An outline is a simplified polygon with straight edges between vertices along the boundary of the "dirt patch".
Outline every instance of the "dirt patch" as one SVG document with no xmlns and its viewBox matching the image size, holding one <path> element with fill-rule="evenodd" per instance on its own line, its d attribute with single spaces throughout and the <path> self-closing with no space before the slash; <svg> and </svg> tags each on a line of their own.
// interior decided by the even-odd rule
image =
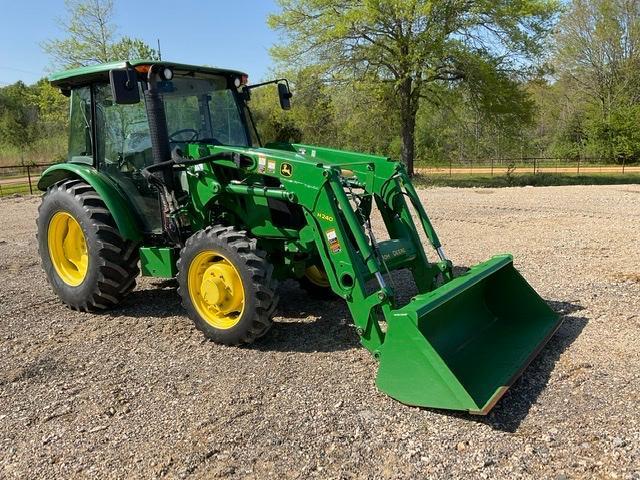
<svg viewBox="0 0 640 480">
<path fill-rule="evenodd" d="M 631 282 L 633 283 L 640 284 L 640 273 L 617 273 L 613 275 L 614 279 L 619 281 L 626 282 Z"/>
</svg>

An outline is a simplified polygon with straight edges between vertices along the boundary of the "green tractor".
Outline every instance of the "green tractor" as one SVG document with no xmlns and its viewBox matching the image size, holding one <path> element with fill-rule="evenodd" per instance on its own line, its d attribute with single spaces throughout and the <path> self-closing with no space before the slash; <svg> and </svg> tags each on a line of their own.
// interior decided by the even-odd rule
<svg viewBox="0 0 640 480">
<path fill-rule="evenodd" d="M 301 144 L 275 143 L 262 145 L 249 108 L 252 89 L 275 84 L 282 108 L 290 108 L 291 91 L 285 78 L 250 86 L 243 72 L 165 62 L 135 61 L 91 66 L 54 74 L 50 81 L 71 99 L 68 161 L 48 167 L 37 184 L 44 193 L 38 219 L 38 243 L 42 263 L 54 292 L 71 308 L 85 312 L 114 308 L 134 288 L 137 275 L 177 279 L 178 293 L 189 316 L 207 338 L 226 345 L 249 344 L 268 332 L 278 303 L 277 281 L 296 278 L 310 293 L 346 300 L 362 345 L 380 362 L 376 382 L 381 391 L 409 405 L 487 413 L 557 329 L 561 320 L 514 269 L 511 255 L 499 255 L 456 276 L 402 163 L 384 157 Z M 403 268 L 412 274 L 418 293 L 403 305 L 388 273 Z M 383 239 L 374 236 L 372 217 L 385 224 L 387 233 Z M 422 229 L 435 252 L 433 260 L 428 258 L 420 238 Z"/>
</svg>

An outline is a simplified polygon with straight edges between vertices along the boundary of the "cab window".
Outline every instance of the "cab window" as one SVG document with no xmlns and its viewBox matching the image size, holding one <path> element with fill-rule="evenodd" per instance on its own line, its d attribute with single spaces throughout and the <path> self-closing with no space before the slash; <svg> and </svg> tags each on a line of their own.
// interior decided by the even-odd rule
<svg viewBox="0 0 640 480">
<path fill-rule="evenodd" d="M 73 89 L 71 94 L 70 109 L 69 139 L 68 158 L 69 162 L 93 164 L 93 159 L 91 101 L 91 93 L 89 87 L 81 87 Z"/>
</svg>

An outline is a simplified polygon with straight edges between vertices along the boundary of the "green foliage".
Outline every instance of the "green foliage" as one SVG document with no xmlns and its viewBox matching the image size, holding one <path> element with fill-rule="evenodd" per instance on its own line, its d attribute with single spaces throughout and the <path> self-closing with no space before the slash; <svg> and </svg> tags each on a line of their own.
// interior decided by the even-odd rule
<svg viewBox="0 0 640 480">
<path fill-rule="evenodd" d="M 260 136 L 264 142 L 279 141 L 290 141 L 297 142 L 305 138 L 312 138 L 318 143 L 336 146 L 335 139 L 334 109 L 331 91 L 318 75 L 314 68 L 307 68 L 297 72 L 289 72 L 285 75 L 290 80 L 296 96 L 296 101 L 293 109 L 289 112 L 282 111 L 279 105 L 276 87 L 270 86 L 259 88 L 252 93 L 251 108 L 259 129 Z"/>
<path fill-rule="evenodd" d="M 263 143 L 276 142 L 297 142 L 302 140 L 302 133 L 295 123 L 293 117 L 282 110 L 279 105 L 277 94 L 275 87 L 267 86 L 253 91 L 250 103 L 250 107 L 253 118 L 257 126 L 259 135 Z M 291 113 L 298 112 L 297 107 Z"/>
<path fill-rule="evenodd" d="M 23 161 L 50 162 L 61 160 L 65 157 L 68 119 L 68 99 L 43 79 L 29 87 L 20 82 L 0 89 L 0 163 L 19 163 Z M 122 59 L 157 59 L 157 53 L 140 39 L 117 36 L 113 18 L 114 6 L 112 0 L 66 0 L 67 18 L 60 22 L 67 37 L 44 42 L 43 47 L 58 68 L 69 68 Z"/>
<path fill-rule="evenodd" d="M 33 122 L 36 114 L 34 107 L 29 101 L 29 88 L 22 81 L 0 89 L 0 137 L 5 144 L 16 147 L 22 147 L 29 144 L 32 140 L 35 130 Z"/>
<path fill-rule="evenodd" d="M 138 59 L 157 59 L 157 52 L 140 39 L 131 38 L 126 36 L 117 39 L 115 26 L 113 22 L 114 8 L 113 0 L 65 0 L 67 18 L 60 20 L 61 29 L 66 33 L 65 38 L 47 40 L 42 45 L 45 52 L 50 55 L 56 67 L 63 68 L 72 68 L 117 60 Z"/>
<path fill-rule="evenodd" d="M 279 105 L 275 87 L 269 86 L 253 90 L 250 106 L 262 140 L 266 143 L 273 141 L 309 141 L 315 144 L 350 150 L 397 156 L 399 155 L 397 116 L 391 106 L 393 93 L 390 86 L 365 81 L 342 84 L 329 83 L 324 80 L 317 69 L 311 67 L 282 75 L 289 78 L 294 94 L 291 112 L 282 111 Z"/>
<path fill-rule="evenodd" d="M 546 92 L 540 92 L 539 98 L 556 117 L 552 119 L 557 133 L 550 143 L 549 149 L 563 156 L 576 158 L 580 156 L 596 157 L 604 160 L 620 162 L 634 162 L 640 160 L 640 139 L 638 135 L 640 95 L 640 3 L 623 0 L 573 0 L 559 25 L 555 57 L 557 80 Z M 555 104 L 549 104 L 544 99 L 556 98 Z"/>
<path fill-rule="evenodd" d="M 125 60 L 142 59 L 159 60 L 158 52 L 143 41 L 138 39 L 125 36 L 111 45 L 111 52 L 110 54 L 113 60 L 118 60 L 127 59 Z"/>
<path fill-rule="evenodd" d="M 614 157 L 620 163 L 623 159 L 627 162 L 636 161 L 640 160 L 640 104 L 634 104 L 620 107 L 611 115 L 611 137 Z"/>
<path fill-rule="evenodd" d="M 335 124 L 338 134 L 335 142 L 339 148 L 391 156 L 398 158 L 400 154 L 400 144 L 396 140 L 399 136 L 399 120 L 396 112 L 393 107 L 394 95 L 390 85 L 378 83 L 367 78 L 349 85 L 340 85 L 335 89 L 334 100 Z"/>
<path fill-rule="evenodd" d="M 68 111 L 68 99 L 61 95 L 44 79 L 34 85 L 28 86 L 21 82 L 0 88 L 0 163 L 17 163 L 34 160 L 48 162 L 59 160 L 62 155 L 66 146 L 64 142 Z"/>
<path fill-rule="evenodd" d="M 279 0 L 281 12 L 270 17 L 270 25 L 282 33 L 285 42 L 272 50 L 274 57 L 287 67 L 299 68 L 314 64 L 328 79 L 352 82 L 389 83 L 395 94 L 392 105 L 398 116 L 402 146 L 402 157 L 412 172 L 415 150 L 415 125 L 422 98 L 431 99 L 433 94 L 447 85 L 467 85 L 476 98 L 478 107 L 507 113 L 523 96 L 509 96 L 518 90 L 510 88 L 515 72 L 526 70 L 526 61 L 540 55 L 559 4 L 556 0 L 511 0 L 467 2 L 451 2 L 443 0 L 372 0 L 363 2 L 335 0 Z"/>
</svg>

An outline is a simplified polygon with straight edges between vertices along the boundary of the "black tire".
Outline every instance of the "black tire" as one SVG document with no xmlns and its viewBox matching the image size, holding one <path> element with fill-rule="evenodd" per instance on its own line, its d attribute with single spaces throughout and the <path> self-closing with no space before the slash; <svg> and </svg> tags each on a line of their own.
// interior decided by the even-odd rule
<svg viewBox="0 0 640 480">
<path fill-rule="evenodd" d="M 273 314 L 279 299 L 276 291 L 278 282 L 272 277 L 273 267 L 265 258 L 267 254 L 256 247 L 256 240 L 247 236 L 246 232 L 227 226 L 212 226 L 193 234 L 187 241 L 180 253 L 180 257 L 177 263 L 177 271 L 178 291 L 185 309 L 197 328 L 209 339 L 217 343 L 228 345 L 247 344 L 264 335 L 271 328 Z M 237 323 L 229 328 L 217 328 L 202 317 L 198 312 L 189 292 L 189 268 L 196 257 L 203 252 L 220 253 L 235 269 L 242 282 L 244 299 L 243 308 Z"/>
<path fill-rule="evenodd" d="M 48 280 L 54 291 L 63 302 L 73 309 L 83 311 L 93 311 L 104 310 L 116 306 L 136 286 L 136 278 L 139 273 L 137 244 L 122 238 L 111 214 L 102 200 L 92 187 L 81 180 L 73 179 L 58 183 L 49 188 L 42 198 L 37 221 L 37 235 L 40 258 Z M 76 286 L 71 286 L 62 279 L 53 265 L 48 244 L 48 232 L 51 220 L 57 212 L 65 212 L 78 222 L 84 236 L 88 258 L 88 267 L 82 283 Z"/>
</svg>

